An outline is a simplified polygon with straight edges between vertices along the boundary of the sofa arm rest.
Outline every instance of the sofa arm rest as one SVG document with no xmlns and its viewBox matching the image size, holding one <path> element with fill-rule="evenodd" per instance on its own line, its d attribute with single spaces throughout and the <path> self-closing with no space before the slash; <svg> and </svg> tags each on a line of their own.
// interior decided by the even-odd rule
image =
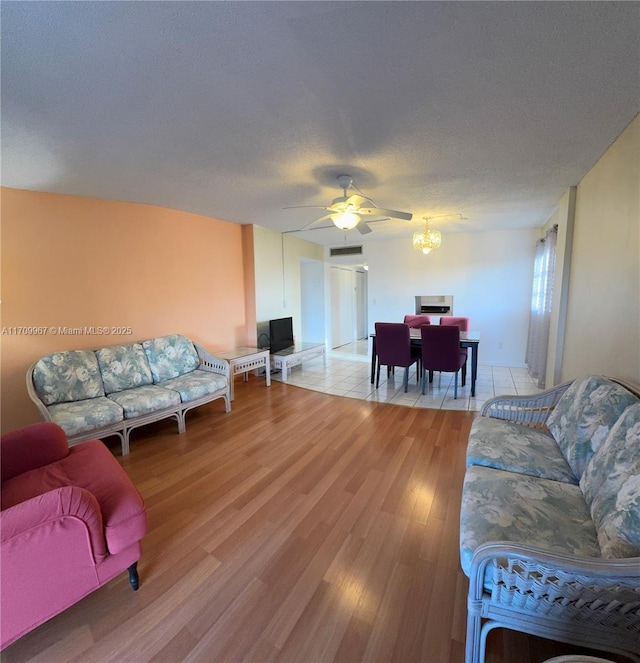
<svg viewBox="0 0 640 663">
<path fill-rule="evenodd" d="M 41 399 L 35 387 L 33 380 L 33 374 L 37 362 L 34 362 L 29 368 L 26 375 L 26 384 L 27 392 L 30 398 L 36 406 L 40 414 L 44 421 L 52 421 L 52 419 L 47 406 Z"/>
<path fill-rule="evenodd" d="M 0 544 L 4 550 L 12 545 L 29 545 L 41 543 L 46 550 L 49 533 L 53 530 L 59 529 L 60 523 L 66 519 L 74 519 L 85 531 L 94 562 L 98 562 L 105 558 L 107 554 L 101 511 L 95 496 L 85 489 L 77 486 L 66 486 L 49 491 L 8 508 L 0 512 Z"/>
<path fill-rule="evenodd" d="M 550 414 L 562 396 L 573 382 L 569 381 L 534 395 L 526 396 L 497 396 L 486 401 L 480 411 L 480 415 L 509 421 L 536 428 L 544 428 Z"/>
<path fill-rule="evenodd" d="M 547 613 L 555 606 L 579 610 L 590 610 L 594 620 L 599 610 L 613 618 L 614 614 L 623 620 L 627 617 L 640 624 L 640 616 L 637 611 L 640 604 L 640 558 L 613 559 L 605 558 L 583 558 L 554 553 L 534 547 L 502 542 L 492 542 L 478 546 L 472 558 L 469 591 L 469 610 L 477 609 L 484 595 L 491 594 L 491 602 Z"/>
<path fill-rule="evenodd" d="M 1 477 L 2 481 L 6 480 L 33 469 L 41 467 L 65 458 L 69 452 L 68 440 L 62 428 L 53 422 L 42 422 L 3 434 L 0 440 L 0 455 Z"/>
<path fill-rule="evenodd" d="M 225 360 L 214 356 L 201 346 L 194 343 L 197 352 L 200 360 L 200 368 L 205 370 L 223 375 L 229 380 L 230 373 L 229 368 L 229 363 Z"/>
</svg>

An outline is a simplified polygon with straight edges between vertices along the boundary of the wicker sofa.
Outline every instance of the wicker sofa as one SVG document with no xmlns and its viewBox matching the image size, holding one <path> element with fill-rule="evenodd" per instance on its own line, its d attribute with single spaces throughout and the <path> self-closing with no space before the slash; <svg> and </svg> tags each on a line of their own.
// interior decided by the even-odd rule
<svg viewBox="0 0 640 663">
<path fill-rule="evenodd" d="M 530 397 L 503 396 L 487 401 L 472 426 L 467 449 L 467 466 L 462 497 L 460 527 L 460 554 L 462 569 L 469 578 L 466 663 L 483 663 L 487 632 L 496 627 L 505 627 L 572 644 L 623 654 L 640 662 L 640 398 L 640 387 L 600 376 L 575 380 Z"/>
<path fill-rule="evenodd" d="M 226 413 L 230 411 L 228 361 L 213 356 L 183 335 L 176 334 L 123 345 L 108 346 L 94 350 L 64 351 L 51 354 L 34 363 L 27 372 L 27 391 L 45 420 L 57 423 L 65 431 L 71 446 L 85 440 L 115 435 L 120 437 L 123 455 L 129 454 L 129 439 L 131 431 L 140 426 L 166 418 L 176 418 L 180 434 L 185 431 L 187 411 L 218 398 L 224 399 Z"/>
</svg>

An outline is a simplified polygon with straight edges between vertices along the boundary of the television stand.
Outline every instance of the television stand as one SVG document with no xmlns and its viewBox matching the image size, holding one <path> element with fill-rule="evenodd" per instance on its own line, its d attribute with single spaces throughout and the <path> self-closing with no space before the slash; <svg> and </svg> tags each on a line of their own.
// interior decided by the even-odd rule
<svg viewBox="0 0 640 663">
<path fill-rule="evenodd" d="M 321 357 L 326 361 L 324 344 L 304 343 L 301 342 L 277 352 L 271 353 L 270 357 L 272 369 L 280 369 L 282 372 L 282 381 L 287 383 L 288 373 L 291 368 L 300 364 L 312 358 Z"/>
</svg>

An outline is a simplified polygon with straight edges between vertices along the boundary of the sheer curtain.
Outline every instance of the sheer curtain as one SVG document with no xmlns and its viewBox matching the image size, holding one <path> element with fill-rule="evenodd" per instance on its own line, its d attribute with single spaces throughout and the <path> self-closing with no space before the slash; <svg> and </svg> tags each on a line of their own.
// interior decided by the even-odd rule
<svg viewBox="0 0 640 663">
<path fill-rule="evenodd" d="M 539 240 L 536 244 L 531 311 L 526 356 L 526 364 L 532 376 L 540 388 L 545 387 L 547 353 L 549 337 L 551 308 L 557 239 L 557 224 L 546 232 L 545 238 Z"/>
</svg>

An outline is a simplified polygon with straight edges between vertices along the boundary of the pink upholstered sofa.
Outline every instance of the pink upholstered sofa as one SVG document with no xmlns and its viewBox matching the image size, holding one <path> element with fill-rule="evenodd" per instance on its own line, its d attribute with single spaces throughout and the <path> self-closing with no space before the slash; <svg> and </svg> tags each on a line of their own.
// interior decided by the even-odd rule
<svg viewBox="0 0 640 663">
<path fill-rule="evenodd" d="M 1 464 L 0 561 L 0 594 L 2 617 L 0 631 L 0 650 L 78 601 L 125 570 L 129 571 L 129 580 L 134 590 L 138 588 L 137 563 L 141 556 L 141 541 L 148 527 L 143 499 L 116 459 L 101 441 L 91 440 L 70 448 L 65 433 L 56 423 L 44 422 L 2 435 L 0 440 Z"/>
</svg>

